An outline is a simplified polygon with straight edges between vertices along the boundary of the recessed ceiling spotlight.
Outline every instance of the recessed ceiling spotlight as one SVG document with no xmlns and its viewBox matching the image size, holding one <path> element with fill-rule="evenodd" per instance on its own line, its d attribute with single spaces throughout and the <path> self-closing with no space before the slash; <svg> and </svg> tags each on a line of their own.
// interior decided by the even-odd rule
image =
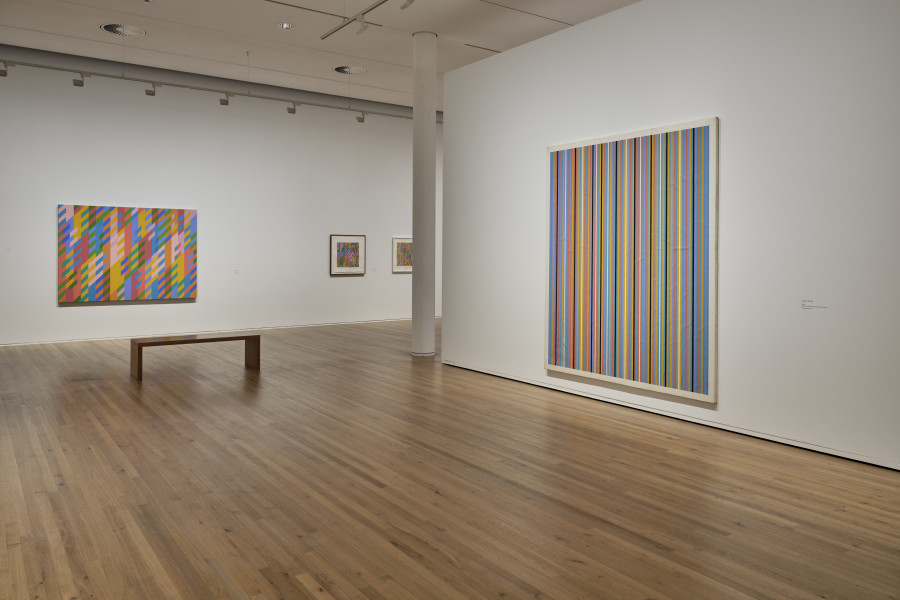
<svg viewBox="0 0 900 600">
<path fill-rule="evenodd" d="M 363 67 L 357 66 L 339 66 L 334 68 L 334 71 L 341 74 L 352 75 L 357 75 L 366 73 L 367 69 Z"/>
<path fill-rule="evenodd" d="M 117 35 L 129 37 L 138 37 L 143 36 L 147 33 L 142 29 L 135 26 L 120 24 L 105 24 L 100 27 L 105 31 Z"/>
<path fill-rule="evenodd" d="M 279 22 L 277 25 L 278 28 L 284 30 L 289 30 L 294 28 L 294 26 L 292 23 L 284 22 Z"/>
</svg>

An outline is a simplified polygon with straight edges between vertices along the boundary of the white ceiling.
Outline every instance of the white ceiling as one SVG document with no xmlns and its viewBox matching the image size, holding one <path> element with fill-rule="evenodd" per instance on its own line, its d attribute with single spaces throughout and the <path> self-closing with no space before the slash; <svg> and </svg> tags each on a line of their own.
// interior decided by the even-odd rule
<svg viewBox="0 0 900 600">
<path fill-rule="evenodd" d="M 412 102 L 412 33 L 430 30 L 438 35 L 438 108 L 442 106 L 441 74 L 636 2 L 638 0 L 416 0 L 408 9 L 400 10 L 405 0 L 389 0 L 367 14 L 368 29 L 357 35 L 360 26 L 354 22 L 322 41 L 320 37 L 341 22 L 374 4 L 372 0 L 83 0 L 0 0 L 0 43 L 24 47 L 239 80 L 409 106 Z M 122 37 L 100 30 L 107 23 L 133 25 L 147 31 L 144 37 Z M 351 76 L 338 74 L 332 70 L 341 64 L 366 67 L 366 74 Z M 278 29 L 278 22 L 293 23 L 293 30 Z"/>
</svg>

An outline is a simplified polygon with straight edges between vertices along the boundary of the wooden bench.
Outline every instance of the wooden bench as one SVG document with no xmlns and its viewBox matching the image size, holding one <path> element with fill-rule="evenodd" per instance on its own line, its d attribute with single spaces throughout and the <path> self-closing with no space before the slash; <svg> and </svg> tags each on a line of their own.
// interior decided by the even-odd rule
<svg viewBox="0 0 900 600">
<path fill-rule="evenodd" d="M 218 342 L 243 340 L 245 344 L 245 367 L 255 369 L 260 369 L 260 335 L 243 333 L 225 334 L 215 333 L 217 334 L 201 334 L 138 338 L 131 338 L 131 377 L 142 381 L 143 353 L 143 347 Z"/>
</svg>

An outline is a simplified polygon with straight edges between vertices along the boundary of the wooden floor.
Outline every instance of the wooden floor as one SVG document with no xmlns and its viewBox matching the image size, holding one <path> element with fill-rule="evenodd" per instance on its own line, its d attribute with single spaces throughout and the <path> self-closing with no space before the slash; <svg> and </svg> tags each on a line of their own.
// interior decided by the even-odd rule
<svg viewBox="0 0 900 600">
<path fill-rule="evenodd" d="M 604 599 L 900 599 L 900 473 L 441 365 L 436 360 L 410 358 L 410 324 L 403 322 L 263 331 L 261 372 L 244 369 L 242 342 L 147 349 L 142 383 L 130 378 L 128 340 L 0 347 L 0 599 L 290 599 L 469 600 L 485 598 Z"/>
</svg>

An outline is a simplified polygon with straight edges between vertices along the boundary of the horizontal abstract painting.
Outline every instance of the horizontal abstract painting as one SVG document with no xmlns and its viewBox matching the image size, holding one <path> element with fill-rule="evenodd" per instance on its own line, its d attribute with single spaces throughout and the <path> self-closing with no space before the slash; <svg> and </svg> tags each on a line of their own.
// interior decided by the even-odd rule
<svg viewBox="0 0 900 600">
<path fill-rule="evenodd" d="M 58 303 L 192 299 L 197 297 L 197 210 L 58 205 Z"/>
<path fill-rule="evenodd" d="M 549 148 L 549 265 L 546 368 L 706 402 L 715 402 L 716 370 L 717 118 L 557 147 Z"/>
</svg>

